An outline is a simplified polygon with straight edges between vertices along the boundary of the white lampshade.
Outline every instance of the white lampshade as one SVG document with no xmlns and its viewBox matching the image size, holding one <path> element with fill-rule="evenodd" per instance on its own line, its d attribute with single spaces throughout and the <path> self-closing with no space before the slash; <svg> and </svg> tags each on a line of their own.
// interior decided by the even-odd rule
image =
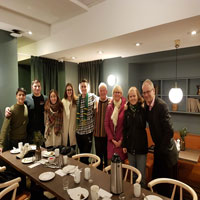
<svg viewBox="0 0 200 200">
<path fill-rule="evenodd" d="M 169 98 L 171 102 L 177 104 L 175 103 L 179 103 L 182 99 L 183 97 L 183 93 L 181 88 L 171 88 L 169 92 Z"/>
<path fill-rule="evenodd" d="M 108 85 L 110 86 L 114 86 L 116 82 L 116 77 L 114 75 L 110 74 L 107 79 Z"/>
</svg>

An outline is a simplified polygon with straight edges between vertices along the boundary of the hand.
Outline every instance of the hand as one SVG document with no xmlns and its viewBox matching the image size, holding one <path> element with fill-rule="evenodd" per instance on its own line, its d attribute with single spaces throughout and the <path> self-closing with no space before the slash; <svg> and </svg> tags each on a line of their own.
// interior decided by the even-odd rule
<svg viewBox="0 0 200 200">
<path fill-rule="evenodd" d="M 117 142 L 116 140 L 112 139 L 113 144 L 117 147 L 117 148 L 121 146 L 121 140 L 120 140 Z"/>
<path fill-rule="evenodd" d="M 112 139 L 113 144 L 116 146 L 117 143 L 116 140 Z"/>
<path fill-rule="evenodd" d="M 116 147 L 120 147 L 122 142 L 121 141 L 120 139 L 117 143 Z"/>
<path fill-rule="evenodd" d="M 7 118 L 11 116 L 12 112 L 11 114 L 10 107 L 6 107 L 5 110 L 5 117 L 7 117 Z"/>
<path fill-rule="evenodd" d="M 123 153 L 127 153 L 127 148 L 123 148 Z"/>
</svg>

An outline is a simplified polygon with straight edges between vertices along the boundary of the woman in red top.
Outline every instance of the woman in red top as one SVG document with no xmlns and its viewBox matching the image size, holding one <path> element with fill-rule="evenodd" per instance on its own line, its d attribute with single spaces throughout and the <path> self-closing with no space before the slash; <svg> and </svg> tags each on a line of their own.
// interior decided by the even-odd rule
<svg viewBox="0 0 200 200">
<path fill-rule="evenodd" d="M 124 110 L 124 106 L 126 102 L 126 99 L 122 96 L 123 94 L 122 88 L 119 86 L 115 86 L 112 91 L 113 99 L 112 101 L 107 107 L 105 119 L 105 128 L 107 135 L 107 146 L 108 160 L 112 160 L 111 159 L 114 153 L 117 153 L 120 157 L 122 161 L 126 158 L 126 154 L 124 154 L 121 146 L 123 138 L 123 130 Z"/>
</svg>

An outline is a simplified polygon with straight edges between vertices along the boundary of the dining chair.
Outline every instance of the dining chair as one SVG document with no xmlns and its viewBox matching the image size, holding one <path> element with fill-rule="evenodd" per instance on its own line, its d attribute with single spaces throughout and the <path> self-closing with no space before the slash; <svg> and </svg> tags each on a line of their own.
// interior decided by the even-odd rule
<svg viewBox="0 0 200 200">
<path fill-rule="evenodd" d="M 127 178 L 130 171 L 130 183 L 133 184 L 133 174 L 137 174 L 137 176 L 136 183 L 140 183 L 142 178 L 141 172 L 136 168 L 130 165 L 124 164 L 122 164 L 122 169 L 125 169 L 124 181 L 127 181 Z M 111 165 L 108 166 L 103 169 L 103 170 L 105 173 L 109 173 L 109 172 L 111 169 Z"/>
<path fill-rule="evenodd" d="M 189 193 L 190 193 L 193 199 L 194 200 L 198 200 L 198 198 L 196 192 L 188 185 L 180 181 L 168 178 L 158 178 L 153 180 L 148 183 L 148 186 L 153 193 L 153 186 L 158 185 L 156 184 L 161 184 L 165 183 L 174 185 L 171 197 L 170 199 L 173 200 L 175 195 L 176 189 L 178 186 L 180 189 L 180 200 L 183 200 L 183 189 L 187 191 Z"/>
<path fill-rule="evenodd" d="M 0 195 L 0 199 L 2 199 L 7 194 L 12 191 L 13 191 L 12 195 L 11 200 L 30 200 L 31 194 L 28 192 L 24 191 L 20 194 L 16 196 L 17 189 L 19 186 L 19 182 L 22 180 L 20 179 L 22 178 L 19 177 L 15 178 L 11 180 L 4 182 L 5 183 L 0 183 L 0 189 L 4 188 L 5 189 L 1 190 Z M 6 169 L 6 167 L 4 166 L 2 167 L 0 167 L 0 173 L 5 171 Z"/>
<path fill-rule="evenodd" d="M 19 188 L 19 183 L 21 180 L 21 178 L 19 177 L 17 178 L 16 178 L 6 182 L 0 184 L 0 187 L 1 189 L 4 188 L 0 193 L 0 199 L 1 199 L 7 194 L 12 191 L 13 191 L 11 200 L 15 200 L 16 198 L 16 193 L 18 186 Z"/>
<path fill-rule="evenodd" d="M 100 157 L 94 154 L 88 153 L 79 153 L 81 154 L 77 154 L 71 157 L 74 158 L 72 159 L 79 160 L 80 162 L 80 158 L 87 157 L 89 158 L 90 162 L 90 164 L 89 165 L 96 168 L 97 167 L 99 166 L 101 161 Z"/>
</svg>

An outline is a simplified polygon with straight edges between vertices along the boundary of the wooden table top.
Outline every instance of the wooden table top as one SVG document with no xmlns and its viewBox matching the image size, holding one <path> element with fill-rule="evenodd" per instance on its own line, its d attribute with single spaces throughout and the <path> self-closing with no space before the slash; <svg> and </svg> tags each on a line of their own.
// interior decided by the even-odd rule
<svg viewBox="0 0 200 200">
<path fill-rule="evenodd" d="M 200 152 L 200 150 L 189 149 L 187 148 L 186 147 L 185 151 L 180 151 L 179 154 L 179 159 L 188 160 L 186 161 L 196 162 L 196 164 L 199 160 Z"/>
<path fill-rule="evenodd" d="M 57 198 L 63 200 L 70 199 L 69 196 L 66 191 L 63 190 L 62 181 L 62 177 L 56 174 L 54 179 L 51 180 L 46 182 L 42 181 L 39 180 L 39 175 L 44 172 L 50 171 L 54 172 L 58 169 L 53 169 L 44 167 L 42 164 L 32 168 L 27 167 L 32 164 L 23 164 L 20 159 L 16 159 L 16 155 L 12 154 L 8 151 L 2 153 L 2 155 L 0 155 L 0 158 L 13 167 L 18 171 L 23 174 L 27 176 L 32 180 L 41 186 L 41 187 L 55 195 Z M 93 183 L 90 183 L 84 179 L 83 174 L 81 176 L 81 182 L 78 184 L 75 183 L 73 177 L 69 175 L 68 174 L 69 182 L 69 188 L 72 188 L 80 186 L 87 189 L 89 192 L 90 190 L 91 185 L 97 185 L 101 188 L 109 192 L 110 190 L 110 175 L 105 173 L 102 171 L 92 167 L 90 167 L 91 169 L 91 178 L 93 181 Z M 126 182 L 123 182 L 124 190 L 125 195 L 128 200 L 130 199 L 135 200 L 140 198 L 135 198 L 133 195 L 133 187 L 130 183 Z M 68 164 L 75 165 L 83 169 L 89 166 L 70 158 L 68 158 Z M 155 194 L 145 189 L 142 189 L 142 192 L 146 195 Z M 119 199 L 119 195 L 113 195 L 112 198 L 114 200 L 118 200 Z M 164 197 L 161 198 L 164 200 L 168 200 L 168 198 Z M 88 200 L 92 199 L 91 198 L 89 194 Z"/>
</svg>

